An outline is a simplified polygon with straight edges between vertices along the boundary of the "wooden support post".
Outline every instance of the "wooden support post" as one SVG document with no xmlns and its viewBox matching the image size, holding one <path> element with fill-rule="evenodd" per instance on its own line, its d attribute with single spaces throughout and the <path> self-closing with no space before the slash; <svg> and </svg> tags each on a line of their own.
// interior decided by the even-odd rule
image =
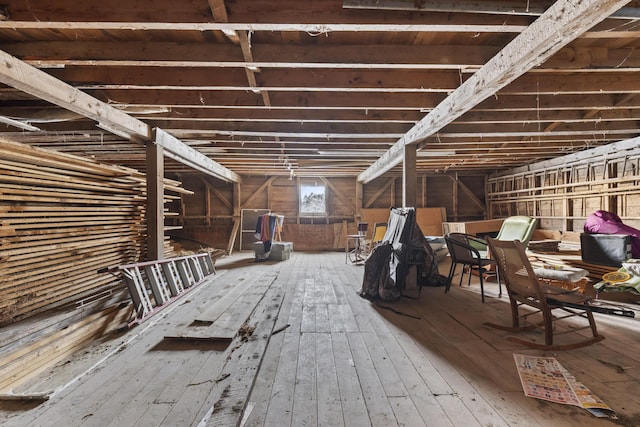
<svg viewBox="0 0 640 427">
<path fill-rule="evenodd" d="M 209 226 L 211 225 L 211 193 L 208 186 L 205 183 L 204 187 L 205 201 L 204 199 L 205 205 L 206 225 Z"/>
<path fill-rule="evenodd" d="M 416 207 L 417 180 L 416 165 L 417 153 L 417 149 L 416 145 L 405 145 L 404 148 L 403 175 L 403 207 Z"/>
<path fill-rule="evenodd" d="M 235 243 L 236 237 L 240 228 L 241 200 L 240 194 L 241 190 L 241 185 L 235 181 L 233 191 L 233 226 L 229 241 L 227 248 L 227 254 L 231 256 Z"/>
<path fill-rule="evenodd" d="M 392 178 L 391 180 L 390 189 L 391 189 L 390 194 L 390 206 L 393 207 L 397 206 L 396 189 L 396 178 Z"/>
<path fill-rule="evenodd" d="M 363 198 L 364 184 L 356 179 L 355 182 L 356 198 L 356 202 L 355 206 L 356 208 L 355 215 L 356 221 L 360 221 L 361 219 L 361 211 L 363 207 Z"/>
<path fill-rule="evenodd" d="M 163 148 L 153 143 L 148 143 L 146 147 L 146 166 L 147 204 L 146 208 L 147 230 L 147 260 L 158 260 L 164 258 L 163 243 L 164 245 L 164 188 L 163 184 L 164 174 L 164 169 Z"/>
<path fill-rule="evenodd" d="M 459 193 L 458 188 L 459 178 L 457 173 L 456 172 L 455 177 L 455 178 L 452 184 L 452 197 L 453 211 L 453 215 L 454 221 L 457 221 L 459 216 L 458 213 L 458 197 Z"/>
</svg>

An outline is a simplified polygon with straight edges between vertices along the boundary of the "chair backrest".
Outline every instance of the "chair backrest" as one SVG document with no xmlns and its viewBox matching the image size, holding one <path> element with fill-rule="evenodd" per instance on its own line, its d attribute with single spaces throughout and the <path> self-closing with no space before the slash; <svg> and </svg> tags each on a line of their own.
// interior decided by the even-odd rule
<svg viewBox="0 0 640 427">
<path fill-rule="evenodd" d="M 450 233 L 445 236 L 445 241 L 453 263 L 475 263 L 480 257 L 479 252 L 471 246 L 468 236 L 463 233 Z"/>
<path fill-rule="evenodd" d="M 368 228 L 368 223 L 361 223 L 363 222 L 357 224 L 358 235 L 365 236 L 367 232 Z"/>
<path fill-rule="evenodd" d="M 375 222 L 371 241 L 374 245 L 375 244 L 382 242 L 384 238 L 387 228 L 387 223 L 376 223 Z"/>
<path fill-rule="evenodd" d="M 537 224 L 537 219 L 526 216 L 511 216 L 504 220 L 496 239 L 501 240 L 508 240 L 510 241 L 519 240 L 526 248 L 532 236 Z"/>
<path fill-rule="evenodd" d="M 499 271 L 500 279 L 505 283 L 510 296 L 515 297 L 520 301 L 533 299 L 530 304 L 537 307 L 545 302 L 542 290 L 531 265 L 525 252 L 525 246 L 518 240 L 499 240 L 488 237 L 487 242 L 493 258 L 496 262 Z"/>
</svg>

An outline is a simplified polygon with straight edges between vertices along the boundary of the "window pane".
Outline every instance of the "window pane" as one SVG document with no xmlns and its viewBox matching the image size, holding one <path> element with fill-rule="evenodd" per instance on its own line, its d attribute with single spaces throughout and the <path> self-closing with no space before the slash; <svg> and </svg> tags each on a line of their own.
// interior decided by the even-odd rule
<svg viewBox="0 0 640 427">
<path fill-rule="evenodd" d="M 301 185 L 300 190 L 300 214 L 325 214 L 326 210 L 325 186 L 309 185 Z"/>
</svg>

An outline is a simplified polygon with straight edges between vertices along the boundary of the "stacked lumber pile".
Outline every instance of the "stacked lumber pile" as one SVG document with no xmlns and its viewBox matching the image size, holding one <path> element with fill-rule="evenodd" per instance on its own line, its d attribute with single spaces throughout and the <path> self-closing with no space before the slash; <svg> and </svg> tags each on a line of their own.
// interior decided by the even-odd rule
<svg viewBox="0 0 640 427">
<path fill-rule="evenodd" d="M 132 316 L 132 305 L 124 304 L 114 305 L 69 324 L 57 331 L 48 333 L 31 340 L 27 338 L 6 346 L 0 354 L 0 400 L 18 399 L 33 400 L 46 400 L 52 391 L 32 393 L 15 393 L 24 385 L 28 391 L 28 384 L 49 370 L 56 364 L 66 360 L 75 352 L 108 333 L 116 330 Z"/>
<path fill-rule="evenodd" d="M 539 240 L 535 241 L 530 241 L 528 245 L 528 249 L 535 252 L 557 252 L 559 249 L 560 240 Z"/>
<path fill-rule="evenodd" d="M 84 158 L 28 146 L 0 139 L 0 324 L 6 324 L 52 308 L 81 301 L 85 303 L 99 298 L 108 297 L 123 286 L 120 278 L 96 272 L 103 267 L 141 261 L 145 250 L 145 176 L 132 169 L 101 164 Z M 165 190 L 188 193 L 177 182 L 165 180 Z"/>
<path fill-rule="evenodd" d="M 588 263 L 583 261 L 580 254 L 579 242 L 576 248 L 575 242 L 571 240 L 564 240 L 560 242 L 559 247 L 556 251 L 537 251 L 528 249 L 528 254 L 531 262 L 534 267 L 541 267 L 546 264 L 562 266 L 565 265 L 571 267 L 582 268 L 589 272 L 588 278 L 593 282 L 597 282 L 601 280 L 603 274 L 616 270 L 618 268 Z"/>
</svg>

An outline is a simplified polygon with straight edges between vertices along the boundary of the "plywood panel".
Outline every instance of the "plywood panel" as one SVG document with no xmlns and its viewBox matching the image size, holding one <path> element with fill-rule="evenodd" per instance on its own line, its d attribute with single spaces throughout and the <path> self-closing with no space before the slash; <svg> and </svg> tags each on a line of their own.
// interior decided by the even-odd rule
<svg viewBox="0 0 640 427">
<path fill-rule="evenodd" d="M 442 235 L 442 224 L 446 219 L 446 210 L 442 207 L 437 207 L 433 208 L 416 208 L 416 221 L 424 235 Z M 361 214 L 362 222 L 368 223 L 370 231 L 372 229 L 375 223 L 384 222 L 388 222 L 390 211 L 390 209 L 385 209 L 377 208 L 375 209 L 362 209 Z"/>
<path fill-rule="evenodd" d="M 433 208 L 418 208 L 416 211 L 416 220 L 421 230 L 425 236 L 442 236 L 442 225 L 443 221 L 446 221 L 446 211 L 444 207 L 435 207 Z"/>
<path fill-rule="evenodd" d="M 390 213 L 390 208 L 371 208 L 369 209 L 361 209 L 361 222 L 368 223 L 370 229 L 373 229 L 374 223 L 385 223 L 388 221 Z M 353 231 L 355 232 L 355 228 Z"/>
</svg>

